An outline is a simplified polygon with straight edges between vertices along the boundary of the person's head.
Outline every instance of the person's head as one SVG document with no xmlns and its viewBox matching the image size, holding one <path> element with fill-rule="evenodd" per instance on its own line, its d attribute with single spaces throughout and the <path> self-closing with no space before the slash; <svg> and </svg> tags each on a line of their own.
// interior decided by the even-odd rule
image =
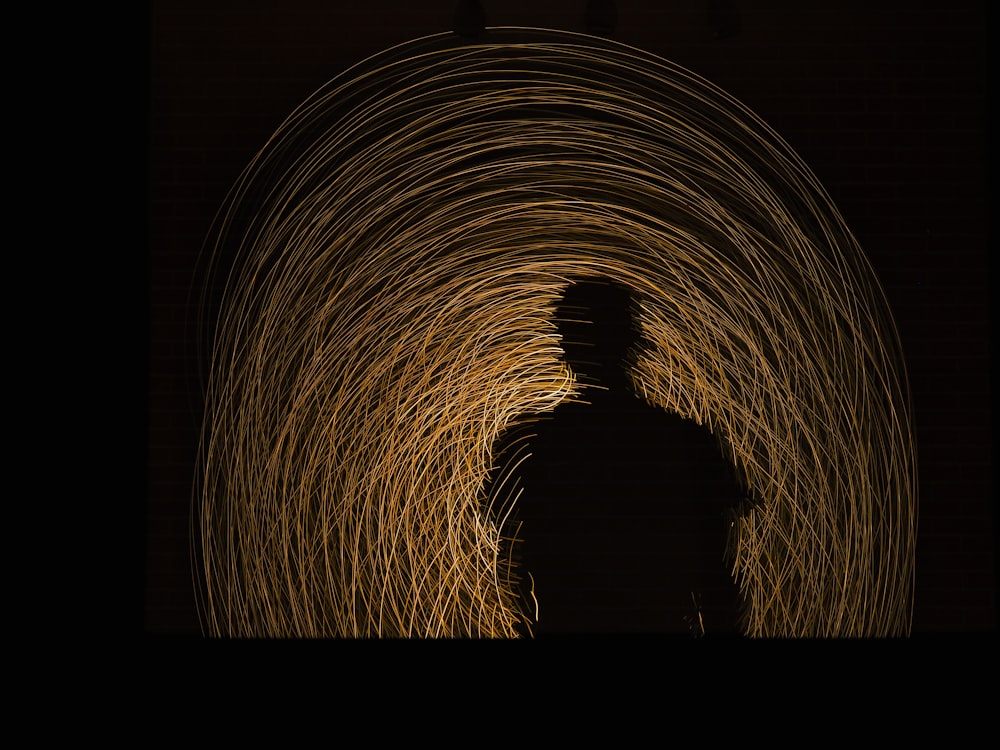
<svg viewBox="0 0 1000 750">
<path fill-rule="evenodd" d="M 613 389 L 619 389 L 627 385 L 625 370 L 630 349 L 634 348 L 638 335 L 631 316 L 631 296 L 623 286 L 607 281 L 582 281 L 574 284 L 567 289 L 557 314 L 559 328 L 563 338 L 562 344 L 568 362 L 584 384 L 597 384 Z"/>
</svg>

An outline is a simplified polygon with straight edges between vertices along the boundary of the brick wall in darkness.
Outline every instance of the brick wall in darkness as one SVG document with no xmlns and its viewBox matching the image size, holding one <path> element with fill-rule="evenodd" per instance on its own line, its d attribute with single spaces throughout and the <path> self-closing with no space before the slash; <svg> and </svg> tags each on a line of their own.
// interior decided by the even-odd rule
<svg viewBox="0 0 1000 750">
<path fill-rule="evenodd" d="M 920 510 L 914 633 L 992 632 L 996 626 L 995 530 L 992 475 L 992 413 L 989 348 L 989 277 L 985 190 L 986 78 L 985 3 L 956 0 L 915 4 L 861 0 L 732 2 L 740 21 L 734 36 L 716 38 L 705 0 L 658 2 L 618 2 L 617 40 L 651 51 L 694 71 L 741 100 L 786 139 L 817 174 L 869 256 L 895 315 L 908 363 L 919 450 Z M 388 46 L 450 28 L 453 3 L 421 0 L 371 0 L 362 4 L 309 0 L 155 0 L 150 4 L 149 177 L 150 254 L 148 463 L 141 620 L 147 633 L 170 634 L 198 633 L 188 558 L 188 517 L 199 421 L 189 293 L 198 254 L 214 214 L 243 167 L 295 106 L 336 74 Z M 581 30 L 584 2 L 485 2 L 490 24 Z"/>
</svg>

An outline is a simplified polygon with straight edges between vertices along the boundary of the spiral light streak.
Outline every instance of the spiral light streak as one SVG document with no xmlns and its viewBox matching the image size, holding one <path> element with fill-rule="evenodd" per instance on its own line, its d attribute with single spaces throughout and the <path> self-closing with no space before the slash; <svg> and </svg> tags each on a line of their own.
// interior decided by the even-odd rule
<svg viewBox="0 0 1000 750">
<path fill-rule="evenodd" d="M 492 29 L 484 42 L 461 45 L 449 34 L 416 40 L 374 57 L 321 88 L 289 117 L 249 165 L 223 206 L 207 245 L 208 277 L 224 287 L 212 338 L 204 425 L 192 516 L 200 611 L 206 633 L 225 636 L 512 637 L 537 614 L 511 550 L 516 543 L 516 454 L 505 467 L 495 454 L 506 432 L 585 394 L 563 357 L 554 311 L 567 286 L 583 279 L 608 279 L 630 288 L 643 340 L 629 378 L 648 402 L 710 427 L 755 502 L 733 520 L 730 564 L 743 600 L 742 632 L 751 636 L 873 636 L 909 634 L 917 511 L 916 459 L 904 362 L 888 304 L 860 247 L 815 177 L 779 136 L 727 94 L 676 65 L 615 42 L 563 32 Z"/>
</svg>

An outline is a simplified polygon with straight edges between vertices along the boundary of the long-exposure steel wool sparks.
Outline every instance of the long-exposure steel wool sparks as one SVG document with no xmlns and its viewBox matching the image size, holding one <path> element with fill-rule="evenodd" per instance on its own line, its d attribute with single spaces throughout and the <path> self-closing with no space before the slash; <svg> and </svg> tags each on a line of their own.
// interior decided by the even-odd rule
<svg viewBox="0 0 1000 750">
<path fill-rule="evenodd" d="M 916 460 L 903 358 L 889 308 L 863 252 L 811 172 L 775 133 L 730 96 L 676 65 L 614 42 L 562 32 L 494 29 L 477 43 L 459 45 L 451 34 L 425 38 L 388 50 L 329 83 L 296 110 L 255 157 L 227 200 L 207 246 L 210 277 L 225 288 L 215 319 L 192 528 L 202 623 L 211 636 L 515 636 L 536 617 L 536 603 L 520 595 L 531 574 L 513 561 L 516 464 L 497 466 L 502 435 L 584 392 L 564 359 L 554 318 L 557 302 L 573 281 L 602 278 L 624 285 L 636 299 L 643 343 L 629 378 L 648 402 L 710 427 L 756 502 L 733 522 L 730 565 L 743 599 L 742 632 L 750 636 L 877 636 L 909 633 L 917 514 Z"/>
</svg>

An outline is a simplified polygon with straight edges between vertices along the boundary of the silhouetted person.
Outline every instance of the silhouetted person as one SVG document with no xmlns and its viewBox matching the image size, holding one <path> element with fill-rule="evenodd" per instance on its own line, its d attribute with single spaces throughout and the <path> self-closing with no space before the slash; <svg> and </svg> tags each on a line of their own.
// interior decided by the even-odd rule
<svg viewBox="0 0 1000 750">
<path fill-rule="evenodd" d="M 534 425 L 530 453 L 520 472 L 523 493 L 518 504 L 522 572 L 531 572 L 540 609 L 534 635 L 582 633 L 640 633 L 701 634 L 700 613 L 705 633 L 736 633 L 737 592 L 723 560 L 729 521 L 726 512 L 738 504 L 741 490 L 714 437 L 705 429 L 649 405 L 630 392 L 624 365 L 636 335 L 630 319 L 628 292 L 610 284 L 581 283 L 569 288 L 559 318 L 583 318 L 593 323 L 560 323 L 568 361 L 580 379 L 609 389 L 586 388 L 583 396 L 590 404 L 561 404 L 549 419 Z"/>
</svg>

